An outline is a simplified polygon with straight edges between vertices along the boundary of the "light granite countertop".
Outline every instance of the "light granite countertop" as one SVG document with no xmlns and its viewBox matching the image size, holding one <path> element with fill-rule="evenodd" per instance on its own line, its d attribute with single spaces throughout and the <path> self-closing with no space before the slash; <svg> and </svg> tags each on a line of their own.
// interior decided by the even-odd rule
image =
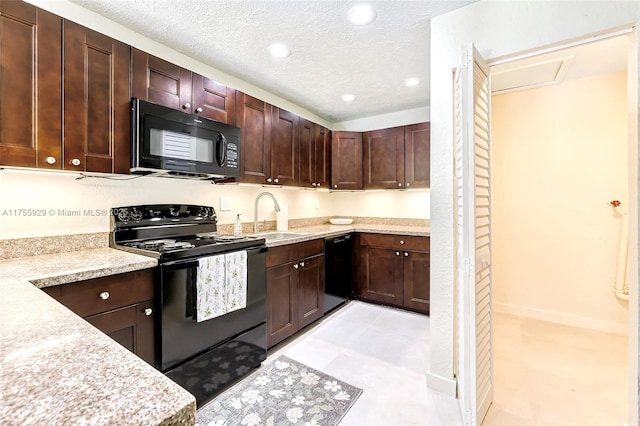
<svg viewBox="0 0 640 426">
<path fill-rule="evenodd" d="M 37 288 L 154 267 L 157 263 L 155 259 L 108 248 L 93 249 L 4 260 L 0 261 L 0 394 L 0 425 L 48 424 L 133 425 L 191 425 L 195 423 L 195 398 L 188 392 L 78 316 Z"/>
<path fill-rule="evenodd" d="M 43 292 L 40 288 L 155 267 L 157 259 L 104 247 L 0 260 L 0 379 L 2 399 L 0 406 L 0 425 L 44 424 L 141 425 L 193 425 L 195 421 L 195 397 Z M 266 243 L 271 247 L 357 232 L 368 232 L 429 237 L 429 226 L 354 223 L 350 225 L 324 224 L 292 228 L 288 231 L 303 234 Z M 60 240 L 55 238 L 37 251 L 46 253 L 49 246 L 82 239 L 83 235 Z M 6 252 L 8 246 L 22 251 L 34 241 L 25 240 L 2 246 Z M 86 234 L 86 239 L 99 241 L 89 247 L 106 242 L 104 235 Z"/>
</svg>

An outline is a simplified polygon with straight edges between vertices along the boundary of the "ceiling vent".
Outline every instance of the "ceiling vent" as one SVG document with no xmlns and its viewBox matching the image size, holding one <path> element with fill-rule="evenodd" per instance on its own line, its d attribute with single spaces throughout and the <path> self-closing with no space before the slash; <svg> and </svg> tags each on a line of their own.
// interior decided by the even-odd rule
<svg viewBox="0 0 640 426">
<path fill-rule="evenodd" d="M 528 89 L 555 84 L 561 83 L 564 79 L 574 58 L 572 55 L 567 57 L 557 58 L 552 60 L 525 65 L 520 67 L 492 72 L 492 94 L 499 94 Z"/>
</svg>

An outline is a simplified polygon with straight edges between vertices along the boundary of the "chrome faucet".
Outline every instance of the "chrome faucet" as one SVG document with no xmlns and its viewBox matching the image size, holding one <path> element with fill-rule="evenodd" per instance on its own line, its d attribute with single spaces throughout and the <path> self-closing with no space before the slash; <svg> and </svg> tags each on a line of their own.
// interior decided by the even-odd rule
<svg viewBox="0 0 640 426">
<path fill-rule="evenodd" d="M 261 192 L 256 198 L 254 208 L 254 233 L 258 233 L 259 232 L 258 225 L 258 203 L 259 199 L 263 196 L 267 196 L 271 197 L 274 203 L 274 207 L 276 212 L 280 212 L 280 207 L 275 197 L 272 193 L 268 192 Z"/>
</svg>

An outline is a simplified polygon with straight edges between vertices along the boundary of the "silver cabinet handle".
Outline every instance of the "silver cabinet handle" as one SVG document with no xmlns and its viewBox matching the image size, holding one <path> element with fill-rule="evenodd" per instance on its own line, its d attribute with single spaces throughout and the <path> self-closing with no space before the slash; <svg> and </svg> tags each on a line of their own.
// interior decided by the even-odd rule
<svg viewBox="0 0 640 426">
<path fill-rule="evenodd" d="M 405 241 L 404 240 L 400 240 L 400 244 L 403 245 L 405 244 Z"/>
<path fill-rule="evenodd" d="M 144 311 L 145 315 L 148 316 L 152 315 L 153 311 L 152 308 L 145 308 Z"/>
<path fill-rule="evenodd" d="M 265 180 L 269 183 L 273 182 L 272 181 L 272 178 L 270 177 Z"/>
<path fill-rule="evenodd" d="M 101 292 L 99 295 L 99 297 L 103 300 L 107 300 L 110 296 L 109 292 L 104 291 L 106 292 Z"/>
<path fill-rule="evenodd" d="M 336 185 L 335 183 L 334 188 L 336 188 L 337 190 L 338 186 L 337 183 Z"/>
<path fill-rule="evenodd" d="M 191 107 L 190 103 L 187 103 L 182 106 L 183 109 L 187 109 L 191 108 Z"/>
<path fill-rule="evenodd" d="M 54 164 L 56 163 L 56 159 L 54 157 L 50 156 L 45 159 L 45 161 L 49 164 Z"/>
<path fill-rule="evenodd" d="M 410 187 L 411 185 L 411 183 L 406 183 L 406 187 Z"/>
<path fill-rule="evenodd" d="M 404 252 L 404 256 L 407 257 L 409 256 L 409 253 L 408 252 Z"/>
<path fill-rule="evenodd" d="M 312 186 L 315 187 L 316 185 L 315 181 L 314 183 L 313 181 Z"/>
<path fill-rule="evenodd" d="M 305 265 L 304 261 L 303 263 L 302 261 L 300 264 L 301 267 L 304 267 Z"/>
<path fill-rule="evenodd" d="M 402 187 L 402 183 L 398 183 L 398 187 Z"/>
<path fill-rule="evenodd" d="M 277 177 L 275 180 L 274 178 L 274 183 L 278 183 L 279 181 L 279 180 Z"/>
<path fill-rule="evenodd" d="M 201 113 L 203 111 L 202 107 L 198 107 L 196 110 L 196 113 Z"/>
<path fill-rule="evenodd" d="M 295 264 L 292 266 L 296 269 L 298 269 L 299 265 L 300 264 Z"/>
<path fill-rule="evenodd" d="M 78 166 L 82 163 L 81 162 L 79 159 L 75 158 L 73 159 L 72 159 L 70 163 L 74 166 Z"/>
<path fill-rule="evenodd" d="M 399 256 L 400 254 L 401 253 L 397 251 L 395 252 L 396 256 Z"/>
</svg>

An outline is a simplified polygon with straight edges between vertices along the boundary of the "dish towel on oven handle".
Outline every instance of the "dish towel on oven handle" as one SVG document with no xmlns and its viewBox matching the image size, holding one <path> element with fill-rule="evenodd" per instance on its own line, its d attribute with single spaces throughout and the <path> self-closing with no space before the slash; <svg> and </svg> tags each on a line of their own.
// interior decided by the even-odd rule
<svg viewBox="0 0 640 426">
<path fill-rule="evenodd" d="M 197 322 L 205 321 L 246 307 L 247 281 L 247 254 L 245 250 L 231 253 L 199 258 L 196 281 L 196 318 Z"/>
</svg>

